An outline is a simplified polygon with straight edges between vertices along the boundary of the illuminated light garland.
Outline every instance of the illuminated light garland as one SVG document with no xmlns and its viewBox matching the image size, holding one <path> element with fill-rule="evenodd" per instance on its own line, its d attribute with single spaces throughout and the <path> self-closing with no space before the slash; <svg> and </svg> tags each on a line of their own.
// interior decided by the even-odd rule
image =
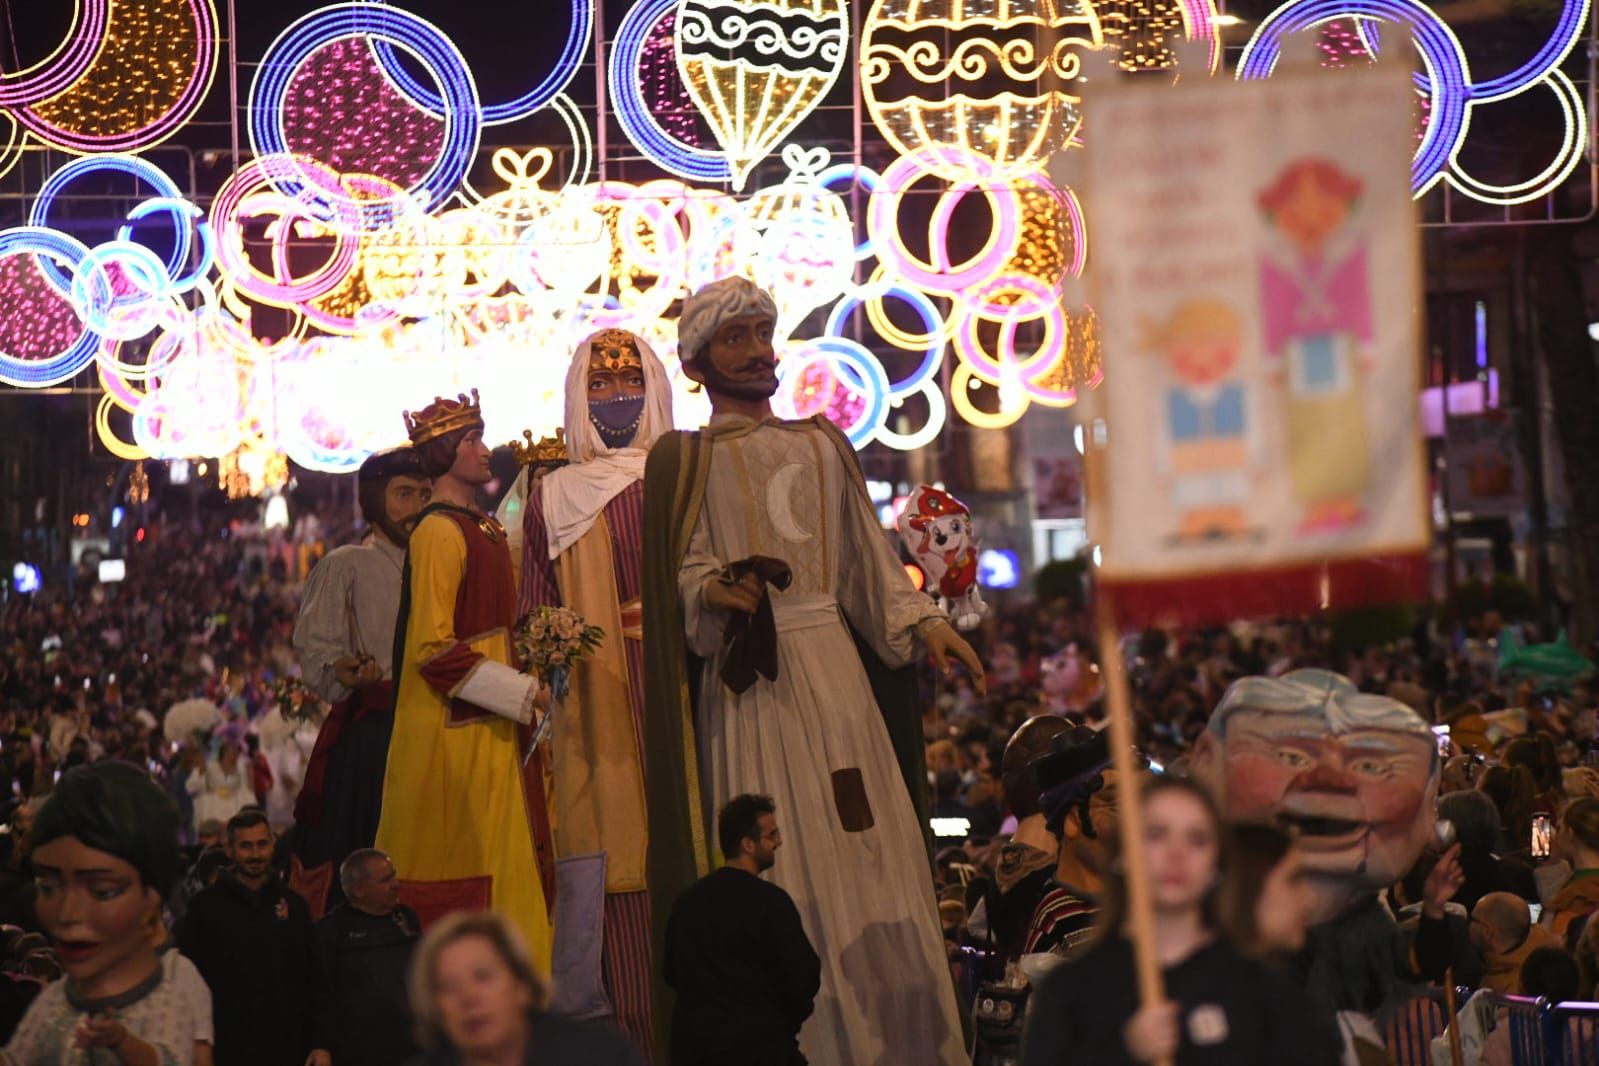
<svg viewBox="0 0 1599 1066">
<path fill-rule="evenodd" d="M 789 392 L 796 377 L 813 365 L 823 364 L 833 371 L 832 377 L 837 386 L 849 389 L 863 401 L 861 414 L 853 424 L 839 426 L 857 449 L 869 442 L 885 427 L 888 410 L 889 383 L 886 372 L 875 356 L 868 350 L 847 338 L 823 337 L 799 343 L 799 347 L 784 352 L 777 368 L 779 387 L 774 409 L 788 405 L 790 418 L 799 413 L 792 409 L 792 397 Z M 853 384 L 846 382 L 845 368 L 856 376 Z"/>
<path fill-rule="evenodd" d="M 1030 398 L 1025 390 L 1014 386 L 996 386 L 1001 407 L 994 413 L 977 408 L 970 395 L 983 385 L 969 364 L 962 363 L 952 372 L 949 388 L 950 403 L 965 422 L 977 428 L 1002 429 L 1014 424 L 1030 408 Z"/>
<path fill-rule="evenodd" d="M 876 192 L 882 185 L 881 175 L 871 168 L 849 163 L 840 163 L 825 169 L 816 179 L 818 186 L 835 192 L 834 186 L 843 183 L 858 185 L 865 191 L 868 197 Z M 869 233 L 855 248 L 856 259 L 866 259 L 875 254 L 875 242 Z"/>
<path fill-rule="evenodd" d="M 64 43 L 49 56 L 24 70 L 0 75 L 0 107 L 13 108 L 34 104 L 53 97 L 77 82 L 88 70 L 105 42 L 111 0 L 74 0 L 73 27 Z"/>
<path fill-rule="evenodd" d="M 539 84 L 521 96 L 507 102 L 482 105 L 482 118 L 485 125 L 498 125 L 525 118 L 542 108 L 568 87 L 579 70 L 591 38 L 595 0 L 570 0 L 571 12 L 570 28 L 560 56 L 550 71 Z M 438 94 L 419 82 L 409 74 L 386 39 L 372 39 L 371 47 L 383 71 L 401 93 L 434 118 L 443 118 L 450 105 Z"/>
<path fill-rule="evenodd" d="M 192 225 L 199 240 L 200 254 L 198 262 L 185 274 L 174 274 L 172 261 L 168 260 L 167 267 L 172 292 L 179 294 L 190 291 L 203 283 L 215 263 L 215 240 L 210 224 L 199 207 L 186 199 L 165 196 L 151 198 L 140 203 L 127 214 L 127 222 L 118 229 L 118 241 L 131 241 L 134 223 L 159 212 L 166 213 L 178 229 L 184 232 Z M 175 253 L 172 259 L 181 259 Z"/>
<path fill-rule="evenodd" d="M 430 210 L 441 205 L 462 181 L 479 146 L 482 118 L 476 86 L 466 62 L 454 44 L 431 23 L 399 9 L 359 2 L 332 5 L 303 16 L 278 37 L 259 66 L 251 89 L 248 122 L 249 139 L 257 154 L 290 156 L 284 109 L 285 96 L 298 71 L 318 50 L 338 40 L 353 37 L 390 42 L 415 57 L 438 79 L 445 98 L 443 147 L 430 170 L 408 190 Z M 372 227 L 381 227 L 387 220 L 382 208 L 366 204 L 362 213 Z"/>
<path fill-rule="evenodd" d="M 644 95 L 639 76 L 644 49 L 661 21 L 675 13 L 679 0 L 638 0 L 625 15 L 612 44 L 608 72 L 608 85 L 617 120 L 627 137 L 646 157 L 668 172 L 692 180 L 714 183 L 731 181 L 732 170 L 724 154 L 689 144 L 672 136 L 662 129 Z"/>
<path fill-rule="evenodd" d="M 789 180 L 758 192 L 742 205 L 745 225 L 735 228 L 733 251 L 755 282 L 772 293 L 779 310 L 779 332 L 786 335 L 798 326 L 809 313 L 835 301 L 851 287 L 856 259 L 853 221 L 841 198 L 821 186 L 818 179 L 830 159 L 826 149 L 805 150 L 791 143 L 781 154 L 790 169 Z"/>
<path fill-rule="evenodd" d="M 1563 71 L 1553 70 L 1533 84 L 1545 84 L 1554 94 L 1561 111 L 1564 130 L 1563 142 L 1553 161 L 1541 172 L 1521 182 L 1509 185 L 1497 185 L 1481 181 L 1467 172 L 1456 157 L 1451 158 L 1448 179 L 1456 189 L 1482 202 L 1499 205 L 1515 205 L 1541 198 L 1567 180 L 1584 158 L 1588 143 L 1588 122 L 1583 97 Z"/>
<path fill-rule="evenodd" d="M 45 278 L 39 268 L 39 257 L 15 254 L 0 258 L 0 306 L 6 307 L 6 313 L 0 317 L 0 351 L 30 366 L 73 348 L 84 333 L 84 326 L 68 297 L 57 291 Z"/>
<path fill-rule="evenodd" d="M 17 121 L 47 145 L 78 154 L 146 150 L 170 137 L 194 115 L 210 88 L 218 61 L 218 17 L 212 0 L 119 0 L 111 5 L 108 25 L 88 67 L 57 94 L 13 111 Z M 163 70 L 182 71 L 175 79 L 158 76 Z"/>
<path fill-rule="evenodd" d="M 930 380 L 913 394 L 923 397 L 929 408 L 928 417 L 920 429 L 905 434 L 885 426 L 879 429 L 875 437 L 877 442 L 897 450 L 912 451 L 929 445 L 936 439 L 946 424 L 948 407 L 939 384 L 936 380 Z M 895 400 L 894 406 L 902 406 L 903 400 Z"/>
<path fill-rule="evenodd" d="M 313 160 L 264 155 L 245 164 L 224 185 L 212 202 L 211 223 L 217 236 L 216 255 L 219 271 L 237 288 L 254 299 L 277 306 L 297 306 L 335 290 L 353 270 L 359 251 L 358 225 L 329 224 L 329 220 L 313 215 L 305 202 L 274 191 L 275 183 L 291 173 L 299 177 L 321 167 L 319 186 L 339 178 Z M 272 215 L 279 221 L 267 231 L 275 247 L 289 240 L 296 224 L 305 224 L 334 239 L 334 252 L 326 263 L 302 279 L 291 279 L 278 272 L 270 276 L 256 269 L 245 252 L 243 218 Z M 274 265 L 281 260 L 274 254 Z"/>
<path fill-rule="evenodd" d="M 826 330 L 829 336 L 842 338 L 849 318 L 858 309 L 865 308 L 875 330 L 892 345 L 906 351 L 922 350 L 922 360 L 914 371 L 899 381 L 890 383 L 888 391 L 891 400 L 901 400 L 922 390 L 927 383 L 935 380 L 943 361 L 944 345 L 942 317 L 930 299 L 919 290 L 903 284 L 881 284 L 865 287 L 847 295 L 836 304 L 829 315 Z M 921 335 L 909 335 L 894 327 L 883 309 L 883 299 L 889 296 L 896 297 L 916 312 L 925 329 Z"/>
<path fill-rule="evenodd" d="M 1426 129 L 1412 165 L 1412 191 L 1419 198 L 1441 179 L 1468 132 L 1470 120 L 1470 72 L 1464 51 L 1452 31 L 1433 11 L 1416 0 L 1292 0 L 1261 23 L 1242 54 L 1236 72 L 1241 81 L 1268 78 L 1277 63 L 1283 38 L 1343 18 L 1372 18 L 1408 26 L 1426 65 L 1431 106 Z"/>
<path fill-rule="evenodd" d="M 1013 382 L 1033 393 L 1031 378 L 1050 368 L 1063 348 L 1067 331 L 1066 314 L 1053 287 L 1027 275 L 1012 275 L 991 280 L 984 302 L 988 307 L 965 307 L 952 342 L 954 353 L 979 375 L 994 384 Z M 1018 360 L 1017 332 L 1024 324 L 1041 323 L 1043 336 L 1033 353 Z M 979 335 L 980 326 L 985 322 L 999 326 L 999 338 L 994 355 L 985 349 Z M 1020 305 L 989 310 L 996 302 L 994 295 L 1007 293 L 1032 298 L 1032 308 Z"/>
<path fill-rule="evenodd" d="M 103 154 L 86 156 L 72 160 L 51 174 L 36 196 L 29 215 L 29 225 L 38 228 L 50 228 L 50 211 L 56 200 L 71 183 L 88 173 L 100 171 L 111 171 L 129 176 L 155 190 L 156 196 L 165 201 L 183 201 L 182 194 L 176 183 L 160 168 L 140 157 L 120 154 Z M 187 267 L 191 241 L 188 223 L 181 222 L 175 226 L 176 237 L 167 265 L 168 277 L 177 278 Z M 52 262 L 41 260 L 40 265 L 46 277 L 60 291 L 65 293 L 72 287 L 71 279 Z"/>
<path fill-rule="evenodd" d="M 339 173 L 358 172 L 379 175 L 403 188 L 420 182 L 443 148 L 444 123 L 414 106 L 385 78 L 370 47 L 363 40 L 348 38 L 332 42 L 308 56 L 289 83 L 283 98 L 283 123 L 290 152 L 319 160 Z"/>
<path fill-rule="evenodd" d="M 689 93 L 724 150 L 734 191 L 742 191 L 753 168 L 790 134 L 831 90 L 845 64 L 849 29 L 844 0 L 678 0 L 674 35 L 678 68 Z"/>
<path fill-rule="evenodd" d="M 0 382 L 21 387 L 36 388 L 54 385 L 71 378 L 92 362 L 100 337 L 84 326 L 72 342 L 47 355 L 0 352 Z M 89 249 L 80 242 L 53 229 L 26 226 L 0 230 L 0 259 L 29 254 L 37 264 L 48 259 L 66 265 L 73 274 L 89 255 Z"/>
<path fill-rule="evenodd" d="M 1007 179 L 982 174 L 982 159 L 970 153 L 943 150 L 935 153 L 924 151 L 901 157 L 883 172 L 880 186 L 874 191 L 867 209 L 867 227 L 881 260 L 896 273 L 927 292 L 954 296 L 971 287 L 980 286 L 997 275 L 1016 248 L 1020 230 L 1019 203 L 1015 189 Z M 928 225 L 930 263 L 919 260 L 905 242 L 898 223 L 901 201 L 914 183 L 939 176 L 930 159 L 935 154 L 948 166 L 957 165 L 980 177 L 959 180 L 939 196 Z M 949 256 L 949 228 L 958 202 L 971 192 L 981 193 L 988 203 L 994 223 L 981 250 L 963 263 L 952 263 Z"/>
<path fill-rule="evenodd" d="M 1069 91 L 1081 73 L 1081 50 L 1101 48 L 1105 40 L 1100 22 L 1088 0 L 874 0 L 865 18 L 860 44 L 862 93 L 875 127 L 902 155 L 949 147 L 985 159 L 994 173 L 1032 170 L 1072 141 L 1082 121 L 1080 97 Z M 965 176 L 959 156 L 929 155 L 929 162 L 950 176 Z M 1059 89 L 1040 88 L 1046 78 L 1060 81 Z M 991 87 L 1002 76 L 1006 88 Z"/>
<path fill-rule="evenodd" d="M 76 265 L 71 292 L 74 306 L 86 326 L 101 337 L 119 340 L 135 340 L 145 336 L 156 326 L 156 309 L 175 295 L 167 268 L 154 252 L 140 244 L 121 240 L 102 243 L 90 249 L 85 259 Z"/>
<path fill-rule="evenodd" d="M 703 147 L 699 127 L 700 115 L 678 72 L 674 40 L 675 6 L 656 22 L 644 44 L 638 60 L 637 72 L 645 105 L 668 135 L 683 143 Z"/>
</svg>

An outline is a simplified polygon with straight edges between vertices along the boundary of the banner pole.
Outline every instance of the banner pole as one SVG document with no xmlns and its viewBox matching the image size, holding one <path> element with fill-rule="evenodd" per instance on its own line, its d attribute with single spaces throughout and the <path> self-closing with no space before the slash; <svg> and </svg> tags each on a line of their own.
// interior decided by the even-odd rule
<svg viewBox="0 0 1599 1066">
<path fill-rule="evenodd" d="M 1130 692 L 1116 628 L 1111 596 L 1102 584 L 1096 588 L 1096 617 L 1109 716 L 1110 744 L 1117 780 L 1118 820 L 1125 884 L 1128 933 L 1133 943 L 1141 1007 L 1151 1007 L 1164 1001 L 1165 997 L 1156 948 L 1153 910 L 1143 843 L 1143 815 L 1139 781 L 1142 771 L 1135 756 L 1136 743 Z M 1173 1066 L 1169 1059 L 1157 1060 L 1157 1066 Z"/>
</svg>

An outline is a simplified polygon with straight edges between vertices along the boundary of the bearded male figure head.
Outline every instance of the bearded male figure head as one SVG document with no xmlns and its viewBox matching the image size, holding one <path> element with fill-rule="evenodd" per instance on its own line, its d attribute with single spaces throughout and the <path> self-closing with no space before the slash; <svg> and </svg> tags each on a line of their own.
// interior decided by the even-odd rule
<svg viewBox="0 0 1599 1066">
<path fill-rule="evenodd" d="M 364 519 L 375 532 L 397 547 L 405 547 L 420 515 L 431 495 L 431 481 L 423 473 L 421 461 L 412 447 L 403 447 L 376 453 L 363 462 L 358 473 L 358 498 Z"/>
<path fill-rule="evenodd" d="M 679 353 L 686 376 L 705 387 L 715 412 L 762 417 L 770 412 L 769 399 L 777 391 L 776 356 L 773 340 L 778 316 L 775 302 L 768 292 L 743 277 L 731 277 L 712 282 L 686 299 L 679 322 Z"/>
</svg>

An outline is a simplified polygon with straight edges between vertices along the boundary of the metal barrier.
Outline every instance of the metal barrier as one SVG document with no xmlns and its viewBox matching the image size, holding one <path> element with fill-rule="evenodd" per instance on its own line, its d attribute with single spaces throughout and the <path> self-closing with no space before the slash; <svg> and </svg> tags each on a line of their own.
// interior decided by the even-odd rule
<svg viewBox="0 0 1599 1066">
<path fill-rule="evenodd" d="M 1550 1032 L 1561 1056 L 1558 1066 L 1599 1066 L 1599 1003 L 1567 1001 L 1550 1008 Z"/>
<path fill-rule="evenodd" d="M 1551 1029 L 1549 1022 L 1547 1001 L 1542 998 L 1502 995 L 1495 998 L 1500 1007 L 1508 1012 L 1508 1017 L 1502 1024 L 1508 1024 L 1514 1066 L 1559 1066 L 1560 1056 L 1557 1044 L 1550 1039 Z"/>
<path fill-rule="evenodd" d="M 1430 1044 L 1433 1039 L 1445 1030 L 1446 1017 L 1441 988 L 1423 991 L 1397 1005 L 1382 1028 L 1384 1043 L 1396 1066 L 1431 1066 Z"/>
</svg>

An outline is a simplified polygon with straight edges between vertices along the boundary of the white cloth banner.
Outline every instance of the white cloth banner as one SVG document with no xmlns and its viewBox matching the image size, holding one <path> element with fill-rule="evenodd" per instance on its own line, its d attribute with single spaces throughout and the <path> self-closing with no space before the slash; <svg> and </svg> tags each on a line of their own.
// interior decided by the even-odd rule
<svg viewBox="0 0 1599 1066">
<path fill-rule="evenodd" d="M 1267 82 L 1183 79 L 1179 87 L 1118 79 L 1094 95 L 1083 193 L 1093 245 L 1090 282 L 1103 340 L 1105 379 L 1094 400 L 1106 429 L 1091 468 L 1089 517 L 1107 581 L 1165 580 L 1422 552 L 1428 545 L 1427 484 L 1418 415 L 1421 356 L 1419 243 L 1408 177 L 1416 136 L 1413 92 L 1404 68 L 1293 72 L 1285 65 Z"/>
</svg>

